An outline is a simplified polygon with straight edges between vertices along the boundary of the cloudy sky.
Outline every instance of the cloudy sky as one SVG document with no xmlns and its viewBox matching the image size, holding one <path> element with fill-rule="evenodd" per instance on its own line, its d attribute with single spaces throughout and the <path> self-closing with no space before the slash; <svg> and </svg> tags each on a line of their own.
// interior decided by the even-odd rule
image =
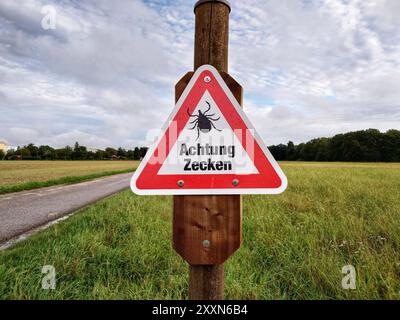
<svg viewBox="0 0 400 320">
<path fill-rule="evenodd" d="M 0 140 L 6 140 L 10 145 L 47 144 L 58 147 L 72 144 L 76 141 L 91 147 L 148 145 L 148 131 L 160 128 L 172 109 L 174 102 L 174 85 L 183 74 L 193 68 L 194 0 L 0 0 Z M 231 0 L 230 72 L 245 88 L 245 110 L 268 145 L 292 140 L 297 143 L 316 137 L 372 127 L 384 130 L 400 127 L 400 0 Z M 42 21 L 49 4 L 56 10 L 56 29 L 43 30 Z"/>
</svg>

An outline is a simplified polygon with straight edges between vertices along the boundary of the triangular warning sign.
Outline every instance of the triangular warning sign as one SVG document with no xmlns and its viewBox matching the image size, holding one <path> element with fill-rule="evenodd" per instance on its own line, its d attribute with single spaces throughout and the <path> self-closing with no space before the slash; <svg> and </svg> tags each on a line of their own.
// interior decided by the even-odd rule
<svg viewBox="0 0 400 320">
<path fill-rule="evenodd" d="M 277 194 L 283 192 L 287 186 L 287 179 L 277 163 L 248 119 L 235 98 L 216 69 L 208 65 L 204 65 L 197 70 L 183 93 L 171 115 L 162 130 L 162 134 L 153 146 L 147 153 L 131 180 L 131 187 L 134 192 L 141 195 L 240 194 Z"/>
</svg>

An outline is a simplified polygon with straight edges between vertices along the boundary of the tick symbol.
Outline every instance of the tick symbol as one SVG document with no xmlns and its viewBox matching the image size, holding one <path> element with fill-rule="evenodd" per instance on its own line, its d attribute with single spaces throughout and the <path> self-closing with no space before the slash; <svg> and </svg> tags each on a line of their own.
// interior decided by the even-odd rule
<svg viewBox="0 0 400 320">
<path fill-rule="evenodd" d="M 189 123 L 194 125 L 193 126 L 193 127 L 188 130 L 193 130 L 197 129 L 198 134 L 197 137 L 196 141 L 198 140 L 200 135 L 200 131 L 204 133 L 206 133 L 210 132 L 213 128 L 218 131 L 221 132 L 222 130 L 217 129 L 213 123 L 221 119 L 219 118 L 221 117 L 216 118 L 212 118 L 215 116 L 215 113 L 210 115 L 207 113 L 211 110 L 211 106 L 210 103 L 206 102 L 208 106 L 208 108 L 204 113 L 200 110 L 198 110 L 198 115 L 196 115 L 190 114 L 188 108 L 187 111 L 188 115 L 196 119 Z"/>
</svg>

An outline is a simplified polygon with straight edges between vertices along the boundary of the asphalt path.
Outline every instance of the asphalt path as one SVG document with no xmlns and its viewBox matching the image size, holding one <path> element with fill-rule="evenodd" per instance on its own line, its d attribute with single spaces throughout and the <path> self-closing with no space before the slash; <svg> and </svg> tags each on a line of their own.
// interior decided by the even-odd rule
<svg viewBox="0 0 400 320">
<path fill-rule="evenodd" d="M 133 173 L 120 174 L 72 185 L 65 185 L 7 194 L 0 196 L 0 244 L 11 239 L 61 218 L 79 209 L 95 202 L 99 200 L 128 188 Z"/>
</svg>

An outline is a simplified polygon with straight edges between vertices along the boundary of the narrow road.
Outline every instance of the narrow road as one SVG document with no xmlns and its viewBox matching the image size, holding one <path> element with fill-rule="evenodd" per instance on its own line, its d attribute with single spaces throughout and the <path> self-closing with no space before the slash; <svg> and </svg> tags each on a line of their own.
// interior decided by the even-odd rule
<svg viewBox="0 0 400 320">
<path fill-rule="evenodd" d="M 51 187 L 34 190 L 8 194 L 0 196 L 0 243 L 4 242 L 66 215 L 71 213 L 83 207 L 122 190 L 129 188 L 130 179 L 133 173 L 128 173 L 111 176 L 77 184 Z"/>
</svg>

